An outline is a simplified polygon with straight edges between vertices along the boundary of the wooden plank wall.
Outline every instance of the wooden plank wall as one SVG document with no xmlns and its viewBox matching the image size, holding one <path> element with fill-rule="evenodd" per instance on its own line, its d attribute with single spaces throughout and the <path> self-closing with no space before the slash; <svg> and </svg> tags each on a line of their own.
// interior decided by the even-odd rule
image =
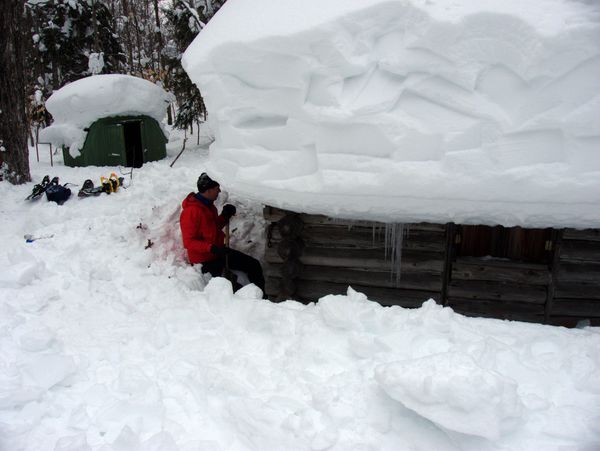
<svg viewBox="0 0 600 451">
<path fill-rule="evenodd" d="M 278 227 L 270 227 L 269 245 L 265 253 L 266 292 L 272 300 L 294 299 L 305 302 L 313 302 L 326 294 L 345 294 L 349 284 L 383 306 L 398 305 L 405 307 L 417 307 L 430 298 L 451 307 L 457 312 L 468 315 L 573 326 L 581 319 L 591 319 L 592 325 L 600 325 L 600 230 L 583 230 L 566 229 L 554 232 L 555 257 L 551 264 L 523 263 L 505 259 L 454 257 L 454 225 L 422 223 L 406 225 L 407 233 L 403 242 L 400 280 L 391 273 L 391 261 L 386 257 L 385 242 L 385 224 L 368 221 L 337 220 L 326 216 L 300 214 L 303 225 L 299 238 L 301 254 L 294 262 L 283 258 L 277 248 L 287 237 L 282 237 Z M 273 225 L 292 212 L 266 207 L 264 213 L 266 219 Z"/>
<path fill-rule="evenodd" d="M 551 278 L 549 269 L 547 265 L 542 265 L 516 262 L 508 260 L 462 257 L 452 262 L 451 277 L 449 284 L 446 304 L 458 312 L 470 316 L 478 316 L 535 322 L 543 322 L 547 297 L 547 288 Z"/>
<path fill-rule="evenodd" d="M 600 230 L 596 229 L 579 230 L 571 229 L 563 229 L 558 256 L 558 265 L 554 272 L 555 281 L 554 294 L 548 322 L 554 324 L 573 326 L 581 319 L 590 319 L 593 325 L 600 325 Z"/>
<path fill-rule="evenodd" d="M 430 298 L 441 301 L 446 239 L 444 226 L 433 224 L 410 224 L 403 242 L 401 271 L 399 281 L 391 272 L 391 261 L 386 257 L 385 240 L 385 224 L 366 221 L 353 221 L 335 220 L 326 216 L 301 214 L 300 218 L 304 224 L 301 236 L 304 246 L 300 260 L 302 267 L 295 281 L 295 292 L 288 293 L 280 288 L 284 278 L 282 274 L 288 269 L 278 252 L 278 246 L 282 239 L 278 226 L 273 228 L 265 256 L 266 264 L 267 293 L 271 298 L 280 300 L 293 295 L 294 299 L 312 303 L 325 294 L 345 294 L 349 285 L 383 305 L 400 305 L 406 307 L 417 307 Z M 270 207 L 265 207 L 265 218 L 273 223 L 290 213 Z"/>
</svg>

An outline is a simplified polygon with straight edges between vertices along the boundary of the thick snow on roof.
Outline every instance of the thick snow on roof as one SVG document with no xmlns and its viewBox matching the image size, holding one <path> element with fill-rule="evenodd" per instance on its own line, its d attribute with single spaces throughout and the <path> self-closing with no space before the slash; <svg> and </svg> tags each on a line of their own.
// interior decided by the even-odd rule
<svg viewBox="0 0 600 451">
<path fill-rule="evenodd" d="M 600 227 L 600 20 L 600 3 L 570 0 L 494 1 L 442 0 L 306 0 L 229 0 L 186 51 L 182 64 L 202 91 L 217 138 L 211 148 L 210 171 L 228 188 L 262 202 L 299 211 L 397 222 L 420 221 L 502 224 L 507 225 Z"/>
<path fill-rule="evenodd" d="M 100 118 L 114 116 L 137 115 L 146 115 L 152 117 L 160 123 L 164 117 L 169 99 L 169 94 L 160 87 L 146 80 L 128 75 L 111 74 L 87 77 L 68 84 L 53 93 L 46 103 L 47 108 L 54 118 L 53 124 L 42 131 L 42 141 L 50 142 L 57 145 L 64 145 L 70 148 L 71 153 L 76 153 L 84 144 L 86 133 L 84 129 Z"/>
</svg>

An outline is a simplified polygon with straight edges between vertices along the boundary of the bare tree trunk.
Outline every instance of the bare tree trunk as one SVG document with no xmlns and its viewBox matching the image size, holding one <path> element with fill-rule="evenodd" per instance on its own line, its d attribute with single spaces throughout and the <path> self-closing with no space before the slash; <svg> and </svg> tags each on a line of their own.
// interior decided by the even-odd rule
<svg viewBox="0 0 600 451">
<path fill-rule="evenodd" d="M 21 184 L 31 180 L 28 156 L 27 137 L 27 123 L 25 107 L 24 75 L 24 2 L 20 0 L 3 0 L 0 12 L 0 22 L 3 38 L 0 45 L 0 161 L 3 161 L 4 171 L 8 181 L 14 184 Z"/>
<path fill-rule="evenodd" d="M 173 123 L 173 113 L 172 106 L 170 103 L 167 107 L 167 121 L 168 125 L 172 125 Z"/>
<path fill-rule="evenodd" d="M 158 66 L 158 72 L 162 75 L 162 71 L 164 67 L 163 54 L 163 49 L 164 45 L 163 40 L 161 29 L 158 0 L 154 0 L 153 2 L 155 18 L 155 26 L 156 24 L 155 33 L 157 46 Z"/>
<path fill-rule="evenodd" d="M 135 72 L 134 68 L 133 53 L 133 45 L 131 35 L 130 11 L 129 4 L 127 0 L 122 0 L 123 14 L 125 18 L 126 22 L 125 27 L 125 33 L 127 37 L 127 41 L 126 44 L 128 53 L 129 69 L 130 72 Z"/>
<path fill-rule="evenodd" d="M 97 14 L 96 1 L 98 0 L 92 0 L 92 13 L 93 31 L 94 35 L 93 42 L 94 47 L 93 50 L 95 52 L 99 52 L 100 50 L 99 40 L 99 36 L 97 24 Z"/>
<path fill-rule="evenodd" d="M 131 12 L 131 16 L 134 21 L 135 31 L 135 35 L 137 47 L 138 69 L 141 73 L 143 71 L 142 56 L 142 44 L 141 40 L 140 29 L 137 13 L 135 12 Z"/>
</svg>

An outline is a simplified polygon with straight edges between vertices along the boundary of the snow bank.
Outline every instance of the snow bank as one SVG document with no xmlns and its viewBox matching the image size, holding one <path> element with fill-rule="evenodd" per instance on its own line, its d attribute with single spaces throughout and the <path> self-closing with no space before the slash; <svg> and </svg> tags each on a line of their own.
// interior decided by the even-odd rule
<svg viewBox="0 0 600 451">
<path fill-rule="evenodd" d="M 208 168 L 226 187 L 262 202 L 294 210 L 355 218 L 374 218 L 386 221 L 426 221 L 538 226 L 600 227 L 600 26 L 600 6 L 594 2 L 558 0 L 455 1 L 429 0 L 341 0 L 297 2 L 293 0 L 229 1 L 193 42 L 182 59 L 186 71 L 203 92 L 216 135 Z"/>
<path fill-rule="evenodd" d="M 428 300 L 418 309 L 383 307 L 350 288 L 345 295 L 331 295 L 307 306 L 291 300 L 278 304 L 263 301 L 254 285 L 232 294 L 231 283 L 221 278 L 208 281 L 184 260 L 178 222 L 180 204 L 205 168 L 206 152 L 191 145 L 171 169 L 169 158 L 137 168 L 125 189 L 91 198 L 73 197 L 60 206 L 43 198 L 23 203 L 34 183 L 16 186 L 0 182 L 0 384 L 0 450 L 50 451 L 257 450 L 521 450 L 593 450 L 600 445 L 600 328 L 570 329 L 506 321 L 463 317 Z M 224 192 L 218 203 L 231 202 L 239 207 L 231 225 L 233 247 L 260 256 L 264 242 L 261 206 Z M 47 173 L 71 184 L 109 174 L 114 168 L 50 166 L 46 145 L 38 164 L 30 151 L 33 180 L 37 182 Z M 167 148 L 171 159 L 180 151 L 184 131 L 174 131 Z M 47 238 L 26 242 L 24 234 Z"/>
<path fill-rule="evenodd" d="M 114 74 L 90 76 L 68 84 L 53 93 L 46 103 L 46 107 L 55 120 L 52 125 L 42 130 L 40 140 L 54 144 L 58 146 L 64 145 L 69 148 L 75 157 L 84 144 L 86 135 L 85 129 L 98 119 L 111 116 L 130 115 L 147 115 L 161 123 L 166 113 L 167 104 L 170 100 L 170 95 L 159 86 L 143 79 L 127 75 Z"/>
</svg>

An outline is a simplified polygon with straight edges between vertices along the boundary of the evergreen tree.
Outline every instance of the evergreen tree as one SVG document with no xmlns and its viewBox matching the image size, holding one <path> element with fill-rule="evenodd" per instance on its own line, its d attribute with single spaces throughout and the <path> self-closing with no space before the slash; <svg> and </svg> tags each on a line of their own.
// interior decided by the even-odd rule
<svg viewBox="0 0 600 451">
<path fill-rule="evenodd" d="M 121 71 L 124 58 L 121 47 L 113 29 L 114 20 L 110 11 L 104 3 L 98 0 L 28 0 L 26 4 L 31 14 L 34 49 L 33 56 L 35 60 L 33 69 L 37 76 L 37 83 L 42 86 L 46 95 L 67 83 L 94 73 L 112 73 Z"/>
<path fill-rule="evenodd" d="M 165 60 L 170 79 L 168 87 L 173 91 L 179 105 L 179 109 L 175 121 L 175 126 L 181 129 L 190 128 L 194 124 L 206 119 L 206 108 L 200 92 L 191 81 L 181 65 L 181 55 L 205 25 L 225 2 L 225 0 L 173 0 L 169 8 L 164 10 L 168 25 L 171 39 L 165 49 Z"/>
</svg>

